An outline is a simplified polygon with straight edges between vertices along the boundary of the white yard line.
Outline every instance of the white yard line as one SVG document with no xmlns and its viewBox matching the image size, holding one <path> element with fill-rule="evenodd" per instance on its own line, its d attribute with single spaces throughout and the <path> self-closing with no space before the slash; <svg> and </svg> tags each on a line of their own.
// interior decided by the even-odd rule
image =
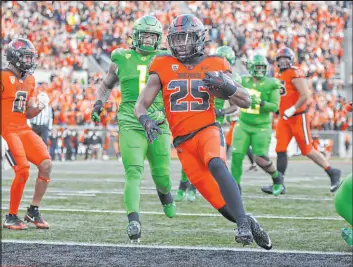
<svg viewBox="0 0 353 267">
<path fill-rule="evenodd" d="M 118 175 L 124 175 L 124 173 L 103 173 L 105 176 L 110 174 L 113 178 L 99 178 L 99 173 L 89 172 L 89 173 L 77 171 L 75 172 L 68 172 L 52 173 L 56 176 L 63 174 L 66 176 L 65 174 L 69 175 L 70 174 L 79 174 L 83 176 L 88 175 L 93 175 L 91 174 L 97 175 L 97 178 L 89 178 L 91 177 L 83 178 L 77 178 L 73 177 L 67 178 L 53 178 L 53 181 L 63 181 L 71 183 L 91 183 L 89 182 L 96 183 L 94 182 L 103 183 L 124 183 L 126 179 L 122 178 L 114 178 Z M 285 179 L 286 183 L 297 183 L 306 181 L 329 181 L 328 177 L 320 176 L 321 177 L 316 176 L 312 177 L 296 177 L 290 176 Z M 251 176 L 247 176 L 243 177 L 243 183 L 246 185 L 249 180 L 252 182 L 256 181 L 263 182 L 263 180 L 271 182 L 270 177 L 264 174 L 264 175 Z M 142 183 L 153 183 L 149 176 L 145 176 L 142 181 Z M 2 181 L 12 181 L 14 177 L 2 177 Z M 172 175 L 172 180 L 176 181 L 179 179 L 175 179 L 175 175 Z M 32 178 L 35 179 L 35 177 Z"/>
<path fill-rule="evenodd" d="M 32 241 L 28 240 L 19 240 L 3 239 L 1 243 L 16 244 L 34 244 L 53 245 L 72 246 L 95 247 L 101 247 L 134 248 L 161 249 L 195 250 L 216 251 L 223 251 L 246 252 L 252 252 L 273 253 L 290 254 L 294 254 L 331 255 L 344 256 L 346 255 L 351 257 L 352 253 L 342 252 L 332 252 L 310 251 L 286 250 L 276 250 L 266 251 L 262 249 L 239 248 L 219 247 L 213 247 L 191 246 L 177 246 L 155 245 L 126 244 L 116 244 L 98 243 L 76 242 L 62 242 L 54 241 L 56 242 L 41 240 Z"/>
<path fill-rule="evenodd" d="M 302 220 L 306 220 L 339 221 L 343 221 L 344 219 L 340 217 L 311 217 L 289 216 L 266 215 L 265 215 L 256 215 L 256 218 L 273 219 L 279 219 Z M 72 209 L 50 208 L 44 208 L 46 207 L 42 208 L 41 207 L 41 211 L 64 212 L 87 213 L 103 213 L 122 214 L 126 214 L 126 210 L 100 210 Z M 222 215 L 211 213 L 177 213 L 177 216 L 200 217 L 219 217 Z M 140 214 L 153 215 L 166 215 L 162 212 L 146 211 L 141 211 Z M 2 205 L 2 209 L 6 210 L 8 207 Z M 24 208 L 20 208 L 20 210 L 27 210 Z"/>
<path fill-rule="evenodd" d="M 67 196 L 90 197 L 94 197 L 98 194 L 107 195 L 122 195 L 125 193 L 121 190 L 104 191 L 100 190 L 86 190 L 68 191 L 64 189 L 54 188 L 49 188 L 45 195 L 51 194 L 55 194 L 58 196 Z M 268 195 L 264 195 L 244 194 L 241 198 L 248 199 L 267 199 L 274 200 L 272 199 L 288 200 L 292 200 L 315 201 L 333 201 L 333 197 L 331 198 L 322 198 L 318 197 L 316 198 L 300 197 L 282 196 L 276 197 Z M 140 195 L 156 195 L 155 188 L 141 187 Z M 9 193 L 9 190 L 5 191 L 6 188 L 3 188 L 3 193 Z M 178 188 L 176 187 L 171 189 L 175 192 Z M 26 189 L 30 191 L 34 189 Z M 56 198 L 54 196 L 48 198 Z"/>
</svg>

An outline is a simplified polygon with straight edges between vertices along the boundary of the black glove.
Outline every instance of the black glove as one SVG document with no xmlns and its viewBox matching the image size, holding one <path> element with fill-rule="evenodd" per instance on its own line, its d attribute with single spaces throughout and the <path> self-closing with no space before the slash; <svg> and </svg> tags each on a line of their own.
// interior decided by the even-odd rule
<svg viewBox="0 0 353 267">
<path fill-rule="evenodd" d="M 215 113 L 216 117 L 223 117 L 225 114 L 224 109 L 215 109 Z"/>
<path fill-rule="evenodd" d="M 95 122 L 100 122 L 100 115 L 104 109 L 103 106 L 103 102 L 101 100 L 97 100 L 95 104 L 94 105 L 93 110 L 91 114 L 91 120 Z"/>
<path fill-rule="evenodd" d="M 143 126 L 146 132 L 147 139 L 149 143 L 151 143 L 159 137 L 157 136 L 162 134 L 162 131 L 158 126 L 164 123 L 164 120 L 160 121 L 155 121 L 151 119 L 148 115 L 141 115 L 138 120 Z"/>
<path fill-rule="evenodd" d="M 233 95 L 237 90 L 237 88 L 233 83 L 232 85 L 230 77 L 226 77 L 226 75 L 224 75 L 222 71 L 217 71 L 218 75 L 214 73 L 210 72 L 206 72 L 205 75 L 206 75 L 204 79 L 201 81 L 205 84 L 204 85 L 211 89 L 219 90 L 223 90 L 226 94 L 228 97 Z"/>
</svg>

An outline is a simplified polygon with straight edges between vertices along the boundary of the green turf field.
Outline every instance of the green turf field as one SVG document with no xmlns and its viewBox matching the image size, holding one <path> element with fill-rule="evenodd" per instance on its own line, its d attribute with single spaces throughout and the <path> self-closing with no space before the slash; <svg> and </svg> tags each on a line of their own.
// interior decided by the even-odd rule
<svg viewBox="0 0 353 267">
<path fill-rule="evenodd" d="M 35 240 L 123 244 L 128 243 L 126 232 L 127 219 L 125 215 L 123 199 L 124 177 L 122 163 L 115 161 L 72 162 L 56 163 L 49 189 L 41 206 L 43 216 L 51 224 L 48 231 L 31 228 L 27 231 L 15 231 L 7 230 L 2 231 L 2 240 Z M 334 212 L 333 195 L 329 191 L 329 180 L 324 172 L 310 161 L 290 161 L 286 178 L 287 194 L 277 197 L 262 194 L 259 187 L 269 182 L 269 178 L 261 170 L 255 173 L 245 173 L 243 180 L 243 194 L 246 210 L 254 214 L 272 238 L 274 250 L 294 250 L 332 252 L 350 251 L 339 235 L 340 228 L 349 226 Z M 178 217 L 171 219 L 165 217 L 154 188 L 147 163 L 141 188 L 142 234 L 141 243 L 148 245 L 207 246 L 212 247 L 242 247 L 234 242 L 234 225 L 223 218 L 199 195 L 195 203 L 182 202 L 177 204 Z M 31 178 L 28 180 L 19 215 L 23 216 L 25 212 L 24 208 L 30 204 L 36 174 L 34 166 L 31 166 Z M 2 205 L 4 214 L 8 208 L 9 193 L 12 177 L 12 171 L 3 173 L 2 186 Z M 180 172 L 179 161 L 172 161 L 173 195 L 177 189 Z M 352 164 L 334 161 L 333 166 L 340 166 L 345 176 L 350 170 Z"/>
</svg>

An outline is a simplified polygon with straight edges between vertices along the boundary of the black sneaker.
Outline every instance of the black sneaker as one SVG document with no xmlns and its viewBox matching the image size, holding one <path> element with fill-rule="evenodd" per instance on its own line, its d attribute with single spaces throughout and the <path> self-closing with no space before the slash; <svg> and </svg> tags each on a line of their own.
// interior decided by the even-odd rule
<svg viewBox="0 0 353 267">
<path fill-rule="evenodd" d="M 249 223 L 247 222 L 245 222 L 241 224 L 238 224 L 238 226 L 235 230 L 235 241 L 238 243 L 240 243 L 244 245 L 242 246 L 251 245 L 254 240 L 253 237 L 250 227 Z"/>
<path fill-rule="evenodd" d="M 341 170 L 337 169 L 331 169 L 333 170 L 329 173 L 330 181 L 331 179 L 331 184 L 330 191 L 333 192 L 334 192 L 339 188 L 340 184 Z"/>
<path fill-rule="evenodd" d="M 28 228 L 27 224 L 25 224 L 17 215 L 13 215 L 9 214 L 7 216 L 6 214 L 5 220 L 3 225 L 3 229 L 4 228 L 15 230 L 27 230 Z"/>
<path fill-rule="evenodd" d="M 127 233 L 132 244 L 133 243 L 138 243 L 140 242 L 141 234 L 141 223 L 138 221 L 130 221 L 127 227 Z"/>
<path fill-rule="evenodd" d="M 257 245 L 267 250 L 273 249 L 272 248 L 272 244 L 271 240 L 269 236 L 260 225 L 252 214 L 247 214 L 248 221 L 250 225 L 251 230 L 255 241 Z"/>
<path fill-rule="evenodd" d="M 38 207 L 34 207 L 36 208 L 27 208 L 27 212 L 24 218 L 25 221 L 33 223 L 38 229 L 49 229 L 49 225 L 42 217 L 39 211 Z"/>
</svg>

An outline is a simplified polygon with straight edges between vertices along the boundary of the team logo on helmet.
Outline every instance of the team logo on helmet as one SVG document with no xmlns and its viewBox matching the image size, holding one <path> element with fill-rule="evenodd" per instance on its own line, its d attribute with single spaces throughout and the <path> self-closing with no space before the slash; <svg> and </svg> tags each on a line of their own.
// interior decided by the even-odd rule
<svg viewBox="0 0 353 267">
<path fill-rule="evenodd" d="M 10 82 L 13 84 L 15 84 L 15 77 L 13 76 L 8 77 L 10 78 Z"/>
<path fill-rule="evenodd" d="M 13 47 L 17 49 L 19 49 L 25 47 L 25 43 L 20 40 L 17 40 L 13 43 Z"/>
<path fill-rule="evenodd" d="M 178 64 L 172 64 L 172 70 L 175 72 L 178 70 L 179 66 Z"/>
</svg>

